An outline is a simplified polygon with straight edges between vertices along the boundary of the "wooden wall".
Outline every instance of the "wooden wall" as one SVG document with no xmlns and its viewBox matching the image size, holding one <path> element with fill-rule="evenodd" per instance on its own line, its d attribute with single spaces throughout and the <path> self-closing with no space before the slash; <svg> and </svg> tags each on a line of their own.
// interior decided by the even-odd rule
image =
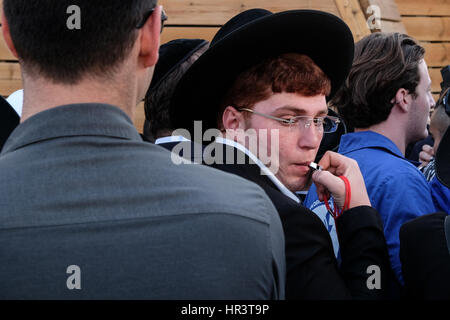
<svg viewBox="0 0 450 320">
<path fill-rule="evenodd" d="M 419 40 L 426 49 L 426 54 L 425 58 L 429 67 L 429 71 L 432 81 L 432 90 L 436 100 L 441 89 L 440 85 L 442 78 L 440 71 L 441 68 L 450 64 L 450 1 L 446 0 L 396 0 L 401 17 L 408 34 Z"/>
<path fill-rule="evenodd" d="M 441 67 L 450 63 L 450 5 L 449 0 L 302 0 L 159 0 L 169 17 L 161 39 L 161 44 L 177 38 L 202 38 L 210 41 L 221 25 L 238 13 L 251 8 L 264 8 L 274 12 L 295 9 L 316 9 L 326 11 L 341 17 L 349 25 L 356 41 L 371 32 L 382 31 L 392 31 L 407 32 L 421 41 L 427 49 L 426 59 L 430 68 L 430 72 L 433 82 L 433 92 L 437 94 L 441 80 L 439 71 Z M 16 60 L 9 51 L 1 38 L 0 43 L 0 94 L 5 96 L 22 87 L 20 68 Z M 370 29 L 367 21 L 370 16 L 366 9 L 375 4 L 380 8 L 381 28 Z M 136 128 L 141 132 L 144 119 L 143 108 L 140 104 L 135 121 Z"/>
</svg>

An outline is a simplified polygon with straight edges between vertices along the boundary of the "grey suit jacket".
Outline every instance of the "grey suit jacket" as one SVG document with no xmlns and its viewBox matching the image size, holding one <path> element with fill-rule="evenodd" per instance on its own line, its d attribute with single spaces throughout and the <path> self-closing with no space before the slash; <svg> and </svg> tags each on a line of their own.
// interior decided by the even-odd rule
<svg viewBox="0 0 450 320">
<path fill-rule="evenodd" d="M 209 168 L 193 164 L 176 165 L 171 162 L 171 153 L 161 147 L 144 142 L 125 113 L 113 106 L 96 104 L 82 104 L 57 107 L 40 113 L 28 119 L 15 130 L 8 140 L 0 156 L 0 298 L 39 299 L 275 299 L 284 297 L 285 265 L 283 232 L 278 215 L 272 203 L 258 186 L 243 179 Z"/>
</svg>

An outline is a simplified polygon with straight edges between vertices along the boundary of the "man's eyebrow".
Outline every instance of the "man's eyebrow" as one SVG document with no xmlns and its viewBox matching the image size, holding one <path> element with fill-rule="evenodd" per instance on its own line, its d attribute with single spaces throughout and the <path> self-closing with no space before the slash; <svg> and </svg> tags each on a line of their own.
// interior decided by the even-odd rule
<svg viewBox="0 0 450 320">
<path fill-rule="evenodd" d="M 301 115 L 308 113 L 306 109 L 302 109 L 298 107 L 287 105 L 286 105 L 276 109 L 274 112 L 286 111 L 290 111 L 296 114 Z M 328 113 L 328 109 L 324 109 L 320 111 L 317 113 L 320 115 L 325 115 Z"/>
</svg>

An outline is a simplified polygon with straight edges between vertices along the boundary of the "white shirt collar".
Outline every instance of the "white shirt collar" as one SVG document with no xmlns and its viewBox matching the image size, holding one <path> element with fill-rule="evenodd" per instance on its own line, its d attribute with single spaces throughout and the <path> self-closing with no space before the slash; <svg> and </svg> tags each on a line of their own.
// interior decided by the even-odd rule
<svg viewBox="0 0 450 320">
<path fill-rule="evenodd" d="M 19 116 L 20 117 L 21 117 L 23 104 L 23 89 L 20 89 L 11 94 L 6 100 L 13 108 Z"/>
<path fill-rule="evenodd" d="M 168 137 L 164 137 L 156 139 L 154 143 L 158 145 L 158 144 L 174 142 L 178 142 L 191 141 L 182 136 L 166 136 Z"/>
<path fill-rule="evenodd" d="M 243 152 L 254 162 L 256 163 L 261 170 L 276 186 L 283 194 L 290 198 L 300 204 L 300 199 L 293 193 L 288 189 L 284 185 L 255 155 L 241 144 L 232 140 L 227 139 L 222 137 L 216 137 L 215 142 L 225 144 L 234 147 Z"/>
</svg>

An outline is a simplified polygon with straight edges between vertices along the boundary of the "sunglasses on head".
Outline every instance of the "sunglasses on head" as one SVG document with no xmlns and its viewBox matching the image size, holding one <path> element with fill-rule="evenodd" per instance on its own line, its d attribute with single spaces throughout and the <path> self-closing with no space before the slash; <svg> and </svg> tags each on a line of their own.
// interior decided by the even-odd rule
<svg viewBox="0 0 450 320">
<path fill-rule="evenodd" d="M 154 7 L 144 14 L 143 18 L 136 26 L 137 30 L 138 29 L 142 28 L 145 24 L 146 22 L 153 13 L 155 11 L 156 7 Z M 161 14 L 161 30 L 160 32 L 162 33 L 164 27 L 164 23 L 168 18 L 163 8 Z"/>
</svg>

